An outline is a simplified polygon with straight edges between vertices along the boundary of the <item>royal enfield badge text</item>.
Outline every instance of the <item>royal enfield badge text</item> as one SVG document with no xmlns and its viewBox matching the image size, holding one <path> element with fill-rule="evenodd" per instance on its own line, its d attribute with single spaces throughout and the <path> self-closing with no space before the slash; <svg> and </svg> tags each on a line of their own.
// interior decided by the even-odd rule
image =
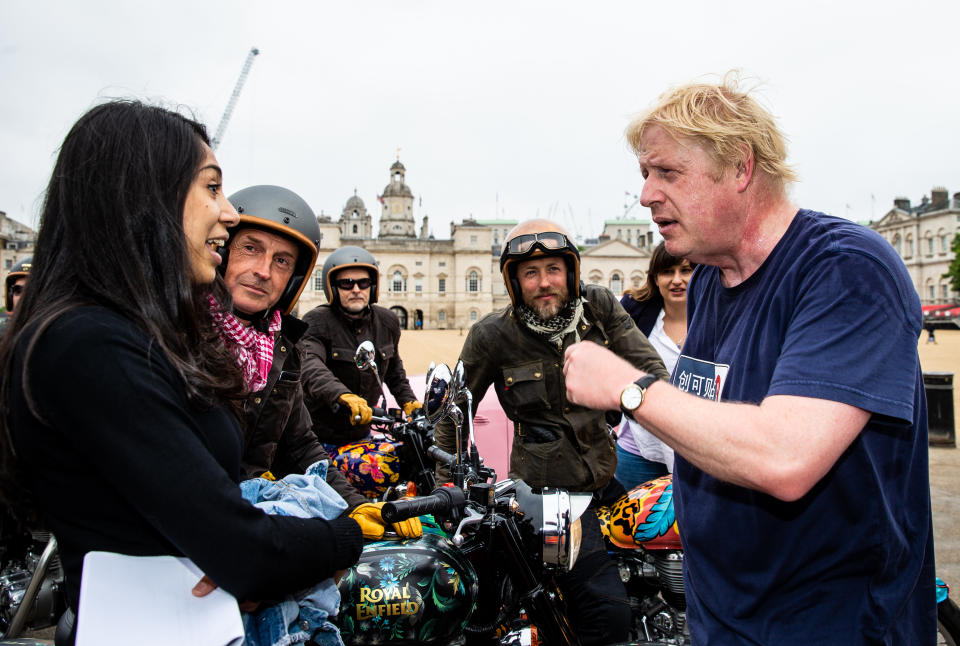
<svg viewBox="0 0 960 646">
<path fill-rule="evenodd" d="M 370 619 L 376 617 L 385 617 L 407 615 L 414 615 L 419 611 L 420 605 L 417 601 L 412 601 L 408 585 L 402 587 L 394 586 L 387 588 L 380 588 L 360 587 L 360 602 L 356 606 L 356 619 L 361 620 Z"/>
</svg>

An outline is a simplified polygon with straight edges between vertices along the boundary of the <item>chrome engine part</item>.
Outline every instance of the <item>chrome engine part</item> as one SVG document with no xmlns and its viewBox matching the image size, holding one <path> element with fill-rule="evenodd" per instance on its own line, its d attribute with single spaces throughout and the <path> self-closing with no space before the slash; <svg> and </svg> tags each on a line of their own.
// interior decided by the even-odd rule
<svg viewBox="0 0 960 646">
<path fill-rule="evenodd" d="M 678 595 L 682 598 L 684 592 L 683 575 L 683 553 L 678 551 L 666 551 L 654 553 L 653 558 L 658 577 L 663 589 L 672 593 Z"/>
<path fill-rule="evenodd" d="M 33 538 L 23 555 L 11 557 L 0 572 L 0 634 L 6 633 L 15 614 L 20 605 L 46 545 L 50 538 L 50 534 L 45 532 L 31 532 Z M 26 619 L 25 628 L 39 628 L 54 625 L 64 609 L 62 594 L 63 574 L 59 556 L 55 556 L 49 563 L 46 574 L 39 588 L 31 610 Z"/>
</svg>

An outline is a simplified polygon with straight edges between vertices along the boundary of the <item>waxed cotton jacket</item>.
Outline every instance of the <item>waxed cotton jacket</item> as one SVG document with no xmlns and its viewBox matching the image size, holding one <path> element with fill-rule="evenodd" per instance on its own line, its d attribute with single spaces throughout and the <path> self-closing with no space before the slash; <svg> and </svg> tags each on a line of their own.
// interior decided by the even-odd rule
<svg viewBox="0 0 960 646">
<path fill-rule="evenodd" d="M 533 487 L 559 487 L 574 491 L 595 491 L 608 483 L 613 476 L 617 462 L 614 438 L 606 423 L 605 412 L 582 407 L 567 400 L 563 367 L 564 351 L 576 340 L 573 333 L 568 334 L 559 346 L 535 334 L 517 319 L 511 306 L 483 317 L 471 327 L 460 356 L 464 364 L 467 385 L 474 396 L 473 405 L 474 413 L 491 383 L 507 416 L 515 424 L 509 476 L 522 479 Z M 585 299 L 584 316 L 578 325 L 579 339 L 605 346 L 637 367 L 665 379 L 670 378 L 658 354 L 609 290 L 595 285 L 585 285 L 581 290 Z M 437 425 L 435 443 L 448 452 L 456 450 L 453 426 L 448 422 Z"/>
<path fill-rule="evenodd" d="M 301 356 L 296 344 L 306 330 L 308 325 L 294 317 L 288 315 L 283 317 L 281 329 L 276 338 L 272 365 L 264 389 L 250 395 L 244 404 L 245 432 L 242 462 L 243 478 L 254 478 L 269 470 L 277 479 L 292 473 L 302 473 L 312 464 L 329 456 L 313 432 L 311 418 L 306 408 L 301 383 Z M 330 462 L 325 480 L 348 502 L 348 511 L 367 500 L 351 486 L 345 476 Z"/>
<path fill-rule="evenodd" d="M 376 375 L 372 370 L 362 371 L 355 366 L 354 353 L 361 342 L 368 340 L 374 343 L 378 372 L 400 406 L 416 399 L 409 384 L 398 350 L 400 328 L 398 316 L 390 310 L 374 304 L 358 319 L 349 318 L 337 307 L 322 304 L 303 316 L 309 327 L 301 342 L 304 354 L 303 365 L 303 386 L 306 403 L 314 422 L 314 431 L 322 442 L 339 446 L 361 439 L 369 433 L 369 425 L 350 426 L 347 407 L 337 401 L 341 394 L 352 393 L 363 397 L 371 407 L 377 406 L 382 392 Z"/>
</svg>

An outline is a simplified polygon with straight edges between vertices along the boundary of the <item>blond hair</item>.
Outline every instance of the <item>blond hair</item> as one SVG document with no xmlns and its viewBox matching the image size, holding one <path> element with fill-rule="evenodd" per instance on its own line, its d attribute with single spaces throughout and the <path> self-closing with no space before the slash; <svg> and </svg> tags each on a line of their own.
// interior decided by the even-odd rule
<svg viewBox="0 0 960 646">
<path fill-rule="evenodd" d="M 777 126 L 774 117 L 751 96 L 749 90 L 741 90 L 740 75 L 735 69 L 725 74 L 720 84 L 696 83 L 670 89 L 659 96 L 656 104 L 630 122 L 625 133 L 632 150 L 639 155 L 644 132 L 649 126 L 658 125 L 675 138 L 690 138 L 701 144 L 715 164 L 721 175 L 726 168 L 738 168 L 745 160 L 744 149 L 754 158 L 755 169 L 769 180 L 772 185 L 782 191 L 790 183 L 797 179 L 796 173 L 786 162 L 787 151 L 786 138 Z"/>
</svg>

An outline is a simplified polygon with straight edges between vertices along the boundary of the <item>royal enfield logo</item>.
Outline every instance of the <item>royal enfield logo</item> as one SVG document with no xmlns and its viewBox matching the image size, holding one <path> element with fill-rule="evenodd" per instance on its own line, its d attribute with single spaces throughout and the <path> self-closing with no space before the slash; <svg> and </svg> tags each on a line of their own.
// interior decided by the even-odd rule
<svg viewBox="0 0 960 646">
<path fill-rule="evenodd" d="M 417 614 L 421 605 L 416 601 L 412 601 L 408 585 L 402 587 L 394 586 L 386 588 L 380 588 L 360 587 L 360 602 L 356 606 L 356 614 L 357 620 L 364 620 L 376 617 L 392 617 Z"/>
</svg>

